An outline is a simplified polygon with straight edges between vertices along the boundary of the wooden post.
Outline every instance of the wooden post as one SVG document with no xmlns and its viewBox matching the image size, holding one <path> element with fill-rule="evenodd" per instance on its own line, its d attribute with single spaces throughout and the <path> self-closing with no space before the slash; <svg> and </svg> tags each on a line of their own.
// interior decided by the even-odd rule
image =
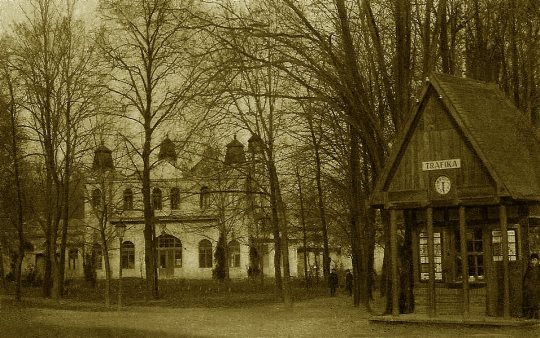
<svg viewBox="0 0 540 338">
<path fill-rule="evenodd" d="M 435 274 L 434 251 L 434 245 L 433 222 L 433 209 L 429 206 L 426 211 L 426 220 L 428 239 L 428 252 L 429 274 L 428 292 L 429 306 L 429 317 L 435 317 L 436 315 L 435 286 Z"/>
<path fill-rule="evenodd" d="M 390 212 L 390 224 L 391 256 L 392 278 L 392 316 L 399 316 L 399 288 L 398 259 L 398 255 L 397 248 L 398 250 L 397 235 L 397 211 L 393 209 Z"/>
<path fill-rule="evenodd" d="M 463 317 L 469 317 L 469 286 L 468 261 L 466 239 L 467 241 L 466 230 L 466 220 L 465 207 L 460 205 L 459 210 L 459 223 L 460 245 L 460 251 L 462 266 L 462 273 L 463 309 Z"/>
<path fill-rule="evenodd" d="M 507 220 L 507 213 L 506 206 L 501 204 L 499 207 L 499 216 L 501 232 L 502 246 L 503 272 L 504 288 L 504 292 L 503 315 L 505 319 L 510 318 L 510 306 L 509 277 L 508 254 L 508 243 Z"/>
</svg>

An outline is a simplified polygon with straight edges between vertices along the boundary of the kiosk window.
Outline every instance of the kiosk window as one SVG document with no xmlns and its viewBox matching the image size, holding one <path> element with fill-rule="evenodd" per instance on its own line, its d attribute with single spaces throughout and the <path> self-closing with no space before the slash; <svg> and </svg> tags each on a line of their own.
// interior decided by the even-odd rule
<svg viewBox="0 0 540 338">
<path fill-rule="evenodd" d="M 502 238 L 501 234 L 502 234 L 500 230 L 492 230 L 492 237 L 493 259 L 495 261 L 503 261 L 502 246 Z M 508 257 L 509 261 L 516 261 L 517 259 L 516 231 L 513 229 L 509 229 L 511 230 L 507 230 L 508 242 Z"/>
<path fill-rule="evenodd" d="M 420 279 L 424 281 L 429 280 L 429 267 L 428 244 L 428 237 L 427 232 L 421 232 L 419 235 L 419 247 L 420 269 Z M 434 232 L 433 236 L 434 238 L 434 254 L 435 276 L 435 280 L 442 280 L 442 237 L 440 232 Z"/>
</svg>

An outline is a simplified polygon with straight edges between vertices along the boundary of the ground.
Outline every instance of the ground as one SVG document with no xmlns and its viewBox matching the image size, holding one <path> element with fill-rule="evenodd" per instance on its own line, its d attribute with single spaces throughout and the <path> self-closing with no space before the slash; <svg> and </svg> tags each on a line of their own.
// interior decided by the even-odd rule
<svg viewBox="0 0 540 338">
<path fill-rule="evenodd" d="M 322 294 L 296 301 L 292 309 L 287 309 L 279 302 L 246 303 L 240 306 L 227 306 L 226 302 L 217 306 L 199 306 L 191 301 L 187 307 L 170 306 L 171 302 L 165 301 L 143 306 L 131 301 L 119 312 L 115 308 L 107 309 L 96 304 L 69 299 L 58 302 L 37 297 L 25 298 L 21 306 L 11 301 L 12 295 L 1 295 L 0 322 L 0 337 L 334 337 L 519 337 L 540 337 L 540 326 L 521 328 L 465 327 L 457 326 L 434 326 L 414 324 L 370 324 L 368 320 L 370 315 L 365 309 L 352 307 L 350 298 L 343 294 L 333 297 L 329 297 Z M 378 312 L 380 303 L 373 307 Z M 229 291 L 234 299 L 234 292 Z"/>
</svg>

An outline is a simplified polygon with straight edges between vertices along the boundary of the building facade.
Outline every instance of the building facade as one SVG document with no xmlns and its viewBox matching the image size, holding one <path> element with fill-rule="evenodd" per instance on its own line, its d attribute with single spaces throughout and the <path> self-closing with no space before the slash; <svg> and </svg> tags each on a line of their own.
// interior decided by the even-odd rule
<svg viewBox="0 0 540 338">
<path fill-rule="evenodd" d="M 254 182 L 256 170 L 261 171 L 261 161 L 256 161 L 254 138 L 250 139 L 250 153 L 246 155 L 243 144 L 235 139 L 227 145 L 224 159 L 220 159 L 219 152 L 209 147 L 203 152 L 201 160 L 188 170 L 178 168 L 174 142 L 167 137 L 160 145 L 158 160 L 151 172 L 151 202 L 154 214 L 154 231 L 159 278 L 177 278 L 210 279 L 216 266 L 215 254 L 221 235 L 227 244 L 224 248 L 230 278 L 246 278 L 249 270 L 261 270 L 265 275 L 274 276 L 273 256 L 274 250 L 272 237 L 266 229 L 262 229 L 265 222 L 267 203 L 258 182 Z M 142 182 L 136 175 L 129 177 L 120 175 L 114 169 L 110 150 L 102 146 L 95 151 L 93 178 L 86 185 L 85 213 L 86 231 L 86 259 L 93 260 L 97 278 L 105 278 L 105 265 L 103 255 L 106 249 L 109 254 L 112 276 L 117 277 L 121 264 L 123 277 L 145 277 L 145 251 Z M 290 245 L 291 275 L 297 275 L 297 254 L 295 245 Z M 126 227 L 121 245 L 114 229 L 119 225 Z"/>
</svg>

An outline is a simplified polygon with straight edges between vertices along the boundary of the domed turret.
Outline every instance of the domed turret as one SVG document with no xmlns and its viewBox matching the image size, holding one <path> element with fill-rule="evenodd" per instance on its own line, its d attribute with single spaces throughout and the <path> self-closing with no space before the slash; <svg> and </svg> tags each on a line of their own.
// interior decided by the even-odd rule
<svg viewBox="0 0 540 338">
<path fill-rule="evenodd" d="M 256 134 L 252 134 L 248 141 L 248 151 L 253 154 L 258 154 L 262 153 L 262 152 L 263 146 L 262 148 L 263 143 L 262 139 L 257 135 Z"/>
<path fill-rule="evenodd" d="M 168 134 L 165 139 L 161 142 L 158 157 L 159 160 L 167 160 L 171 162 L 176 162 L 177 158 L 177 154 L 175 148 L 174 142 L 173 141 L 169 139 Z"/>
<path fill-rule="evenodd" d="M 105 146 L 106 145 L 101 144 L 95 151 L 93 163 L 93 170 L 113 170 L 114 168 L 112 157 L 112 151 Z"/>
<path fill-rule="evenodd" d="M 236 135 L 234 138 L 227 146 L 225 158 L 225 164 L 229 165 L 233 164 L 237 164 L 244 163 L 246 160 L 245 156 L 244 145 L 236 139 Z"/>
</svg>

